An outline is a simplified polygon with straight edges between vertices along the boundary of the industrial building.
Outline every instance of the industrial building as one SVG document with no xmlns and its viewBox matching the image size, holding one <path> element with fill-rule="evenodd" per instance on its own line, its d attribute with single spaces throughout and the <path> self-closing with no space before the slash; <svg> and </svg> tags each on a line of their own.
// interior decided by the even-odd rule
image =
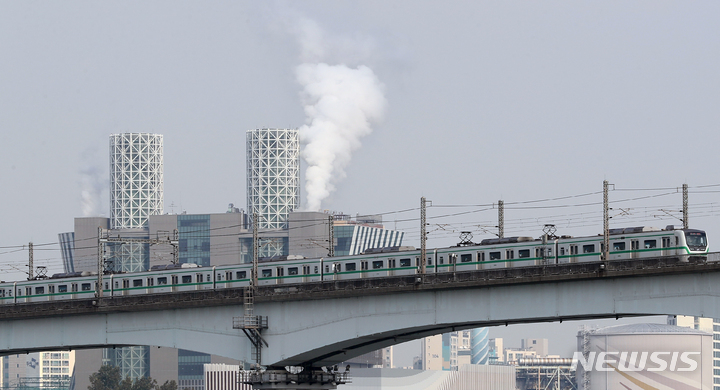
<svg viewBox="0 0 720 390">
<path fill-rule="evenodd" d="M 257 213 L 258 217 L 259 229 L 282 229 L 287 227 L 289 213 L 298 209 L 300 204 L 300 193 L 299 134 L 297 129 L 277 129 L 263 128 L 246 131 L 247 209 L 250 216 Z"/>
<path fill-rule="evenodd" d="M 200 214 L 164 214 L 163 135 L 136 133 L 114 134 L 110 136 L 110 216 L 75 218 L 73 232 L 59 234 L 63 250 L 64 271 L 69 272 L 97 271 L 100 263 L 107 270 L 127 272 L 145 271 L 156 265 L 166 265 L 174 261 L 206 266 L 252 262 L 252 215 L 256 212 L 260 241 L 260 257 L 295 256 L 314 257 L 362 253 L 368 249 L 402 245 L 404 233 L 385 229 L 379 216 L 354 216 L 314 212 L 299 212 L 299 140 L 297 130 L 267 129 L 247 130 L 247 190 L 248 214 L 230 204 L 226 213 Z M 149 375 L 161 383 L 169 379 L 177 379 L 179 388 L 193 390 L 205 390 L 204 364 L 219 363 L 236 364 L 240 362 L 191 351 L 140 346 L 98 350 L 78 351 L 77 360 L 82 363 L 82 369 L 76 372 L 77 388 L 86 388 L 89 375 L 97 370 L 100 364 L 112 364 L 120 367 L 122 375 L 134 379 Z M 103 252 L 99 253 L 100 236 L 120 240 L 103 244 Z M 392 358 L 383 353 L 381 361 L 390 362 Z"/>
<path fill-rule="evenodd" d="M 667 321 L 667 325 L 672 325 L 689 328 L 702 331 L 707 332 L 713 335 L 713 369 L 712 373 L 713 379 L 713 390 L 720 390 L 720 319 L 698 317 L 696 316 L 686 316 L 679 315 L 675 316 L 668 316 Z"/>
<path fill-rule="evenodd" d="M 577 388 L 581 390 L 599 390 L 625 388 L 631 384 L 638 388 L 665 390 L 682 388 L 693 389 L 710 389 L 713 385 L 713 334 L 704 331 L 664 324 L 629 324 L 596 329 L 583 328 L 577 333 L 578 349 L 588 367 L 579 362 L 576 373 Z M 591 359 L 595 359 L 600 353 L 612 355 L 600 362 L 589 363 Z"/>
</svg>

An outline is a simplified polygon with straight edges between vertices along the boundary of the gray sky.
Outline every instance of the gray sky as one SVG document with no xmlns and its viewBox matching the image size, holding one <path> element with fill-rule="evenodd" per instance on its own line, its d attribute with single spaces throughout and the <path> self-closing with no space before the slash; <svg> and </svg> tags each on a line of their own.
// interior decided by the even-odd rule
<svg viewBox="0 0 720 390">
<path fill-rule="evenodd" d="M 540 236 L 543 223 L 555 223 L 560 234 L 576 235 L 601 233 L 602 180 L 615 184 L 612 227 L 674 224 L 683 200 L 674 188 L 690 184 L 691 226 L 707 230 L 711 240 L 720 233 L 717 187 L 697 188 L 719 184 L 718 160 L 720 77 L 719 2 L 614 1 L 596 2 L 347 1 L 259 2 L 241 1 L 17 2 L 0 0 L 0 207 L 4 222 L 0 228 L 0 266 L 4 281 L 23 277 L 11 269 L 26 264 L 27 251 L 12 252 L 17 245 L 57 242 L 57 233 L 73 230 L 73 217 L 83 216 L 83 190 L 94 214 L 107 214 L 108 134 L 122 132 L 157 132 L 165 135 L 165 211 L 200 213 L 224 212 L 229 202 L 245 208 L 245 130 L 260 127 L 300 127 L 307 124 L 296 69 L 302 63 L 322 61 L 330 65 L 367 66 L 382 84 L 386 102 L 381 120 L 371 120 L 372 133 L 364 137 L 322 208 L 350 213 L 386 213 L 413 208 L 405 213 L 385 214 L 386 225 L 407 231 L 407 244 L 418 245 L 419 197 L 432 199 L 430 247 L 455 244 L 460 230 L 472 231 L 476 240 L 490 237 L 498 211 L 486 206 L 502 198 L 506 203 L 506 235 Z M 311 21 L 321 33 L 315 41 L 323 55 L 308 56 L 300 21 Z M 57 245 L 35 253 L 36 263 L 56 272 L 61 266 Z M 513 203 L 581 195 L 590 195 L 522 205 Z"/>
</svg>

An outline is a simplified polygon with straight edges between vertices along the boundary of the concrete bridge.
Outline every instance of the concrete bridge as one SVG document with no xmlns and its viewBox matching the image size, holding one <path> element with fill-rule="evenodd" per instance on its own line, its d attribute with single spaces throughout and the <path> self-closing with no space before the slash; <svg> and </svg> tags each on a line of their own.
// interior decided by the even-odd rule
<svg viewBox="0 0 720 390">
<path fill-rule="evenodd" d="M 334 364 L 379 348 L 435 334 L 478 327 L 521 323 L 670 314 L 720 317 L 720 263 L 689 264 L 659 258 L 649 259 L 478 271 L 262 287 L 255 294 L 254 314 L 268 318 L 268 328 L 261 333 L 268 346 L 262 349 L 261 364 L 265 366 L 322 366 Z M 243 316 L 243 289 L 164 294 L 2 306 L 0 310 L 0 354 L 49 350 L 61 350 L 131 345 L 151 345 L 186 349 L 254 362 L 251 344 L 240 329 L 233 329 L 233 318 Z"/>
</svg>

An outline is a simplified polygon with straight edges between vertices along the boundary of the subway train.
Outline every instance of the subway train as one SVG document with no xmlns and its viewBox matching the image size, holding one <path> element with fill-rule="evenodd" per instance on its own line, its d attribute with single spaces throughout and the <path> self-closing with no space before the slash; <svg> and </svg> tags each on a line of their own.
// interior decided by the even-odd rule
<svg viewBox="0 0 720 390">
<path fill-rule="evenodd" d="M 472 243 L 460 246 L 426 250 L 426 273 L 454 272 L 486 269 L 509 268 L 600 261 L 603 250 L 603 235 L 584 237 L 565 236 L 535 239 L 531 237 L 517 237 L 486 239 L 477 244 Z M 419 274 L 421 251 L 409 246 L 369 250 L 360 255 L 318 258 L 303 258 L 294 255 L 282 260 L 267 259 L 259 261 L 258 274 L 258 285 L 277 285 Z M 153 266 L 150 271 L 134 273 L 114 273 L 103 276 L 103 296 L 107 297 L 243 287 L 250 284 L 252 264 L 219 265 L 210 267 L 200 267 L 194 264 Z M 679 229 L 669 226 L 664 229 L 637 227 L 609 230 L 610 249 L 607 261 L 666 256 L 681 262 L 706 261 L 708 250 L 708 241 L 705 231 L 692 229 Z M 85 299 L 95 297 L 97 273 L 84 272 L 72 274 L 57 274 L 45 279 L 0 283 L 0 304 L 15 304 L 74 299 Z"/>
</svg>

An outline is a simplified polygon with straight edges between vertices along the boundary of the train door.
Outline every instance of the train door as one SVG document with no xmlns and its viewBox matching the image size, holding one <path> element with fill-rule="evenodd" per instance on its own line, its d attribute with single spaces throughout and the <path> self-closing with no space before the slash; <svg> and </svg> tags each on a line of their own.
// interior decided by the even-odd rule
<svg viewBox="0 0 720 390">
<path fill-rule="evenodd" d="M 569 262 L 574 263 L 578 262 L 577 261 L 578 250 L 578 246 L 576 245 L 570 245 L 570 258 Z"/>
<path fill-rule="evenodd" d="M 48 300 L 50 301 L 54 299 L 55 287 L 54 285 L 48 285 Z"/>
<path fill-rule="evenodd" d="M 303 282 L 309 282 L 310 280 L 310 266 L 308 265 L 303 265 L 302 267 L 302 271 L 303 279 L 302 277 Z"/>
<path fill-rule="evenodd" d="M 361 262 L 361 276 L 362 278 L 366 278 L 368 273 L 368 261 L 364 260 L 362 261 Z"/>
<path fill-rule="evenodd" d="M 26 297 L 26 302 L 29 302 L 30 300 L 30 298 L 28 297 L 32 296 L 32 287 L 25 287 L 25 294 L 24 294 L 27 298 Z"/>
<path fill-rule="evenodd" d="M 513 267 L 514 251 L 513 249 L 508 249 L 505 251 L 506 257 L 504 258 L 508 261 L 506 261 L 506 266 L 507 268 L 511 268 Z"/>
<path fill-rule="evenodd" d="M 284 277 L 284 268 L 282 267 L 277 267 L 276 270 L 277 276 L 276 280 L 277 284 L 282 284 L 284 280 L 283 275 Z"/>
<path fill-rule="evenodd" d="M 478 252 L 476 253 L 477 259 L 477 269 L 484 269 L 485 256 L 485 252 Z"/>
<path fill-rule="evenodd" d="M 661 242 L 662 248 L 662 256 L 668 256 L 674 254 L 670 252 L 671 241 L 671 237 L 662 237 L 662 244 Z"/>
<path fill-rule="evenodd" d="M 536 265 L 542 265 L 546 264 L 545 246 L 540 246 L 542 247 L 536 247 L 535 250 L 535 258 L 539 260 L 536 260 Z"/>
<path fill-rule="evenodd" d="M 394 258 L 389 258 L 388 261 L 388 276 L 393 276 L 395 275 L 396 259 Z"/>
<path fill-rule="evenodd" d="M 148 277 L 146 281 L 147 290 L 145 290 L 149 293 L 153 292 L 152 291 L 152 286 L 154 286 L 154 278 L 152 277 Z"/>
<path fill-rule="evenodd" d="M 129 282 L 131 282 L 127 279 L 123 279 L 122 282 L 122 295 L 128 295 L 129 293 Z"/>
<path fill-rule="evenodd" d="M 449 266 L 448 268 L 449 272 L 454 272 L 456 271 L 457 257 L 458 257 L 457 254 L 449 254 L 448 257 L 448 262 Z"/>
<path fill-rule="evenodd" d="M 639 240 L 633 239 L 635 240 L 631 240 L 631 258 L 638 258 L 639 256 Z"/>
<path fill-rule="evenodd" d="M 234 280 L 234 279 L 232 275 L 232 271 L 226 271 L 225 274 L 226 274 L 225 278 L 226 282 L 226 287 L 232 287 L 232 284 L 234 284 L 230 282 Z"/>
<path fill-rule="evenodd" d="M 73 299 L 76 298 L 78 290 L 78 284 L 76 283 L 72 283 L 71 286 L 71 296 Z"/>
<path fill-rule="evenodd" d="M 171 278 L 171 291 L 174 292 L 178 290 L 178 276 L 176 275 L 172 275 Z"/>
</svg>

